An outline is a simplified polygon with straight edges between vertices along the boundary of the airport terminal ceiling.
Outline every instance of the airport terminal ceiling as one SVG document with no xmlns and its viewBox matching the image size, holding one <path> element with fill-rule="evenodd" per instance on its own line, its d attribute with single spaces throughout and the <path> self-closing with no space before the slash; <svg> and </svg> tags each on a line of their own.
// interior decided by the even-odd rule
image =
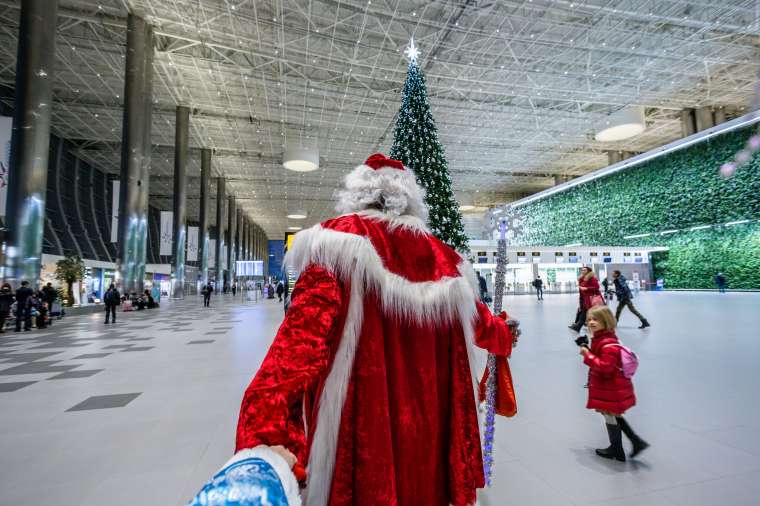
<svg viewBox="0 0 760 506">
<path fill-rule="evenodd" d="M 79 156 L 114 175 L 119 172 L 127 12 L 143 15 L 155 28 L 153 147 L 151 205 L 171 210 L 175 106 L 192 107 L 190 146 L 214 148 L 213 175 L 228 178 L 228 188 L 249 215 L 272 237 L 283 236 L 289 223 L 285 215 L 294 209 L 308 212 L 307 226 L 333 214 L 333 195 L 342 176 L 371 152 L 389 150 L 407 64 L 403 52 L 412 36 L 419 47 L 431 103 L 457 194 L 471 198 L 479 207 L 498 204 L 553 186 L 556 176 L 576 176 L 607 165 L 607 150 L 643 152 L 681 137 L 680 110 L 703 106 L 725 106 L 729 118 L 744 113 L 753 96 L 758 70 L 758 4 L 754 0 L 684 1 L 668 0 L 370 1 L 290 0 L 60 0 L 53 110 L 53 133 L 77 143 Z M 594 131 L 608 114 L 631 104 L 645 107 L 647 131 L 626 141 L 605 144 L 593 140 Z M 0 86 L 14 87 L 19 8 L 18 0 L 0 0 Z M 321 169 L 307 174 L 282 169 L 284 144 L 297 140 L 318 143 Z M 193 149 L 190 166 L 189 219 L 198 218 L 200 154 Z"/>
</svg>

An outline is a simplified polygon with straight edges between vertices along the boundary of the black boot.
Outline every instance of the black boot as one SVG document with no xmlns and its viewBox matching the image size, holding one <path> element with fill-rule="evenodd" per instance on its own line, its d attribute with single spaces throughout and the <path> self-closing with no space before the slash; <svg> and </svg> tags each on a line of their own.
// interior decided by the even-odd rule
<svg viewBox="0 0 760 506">
<path fill-rule="evenodd" d="M 623 462 L 627 461 L 622 444 L 621 426 L 606 424 L 606 426 L 610 442 L 611 443 L 609 447 L 605 449 L 596 449 L 595 451 L 598 456 L 608 459 L 614 459 Z"/>
<path fill-rule="evenodd" d="M 626 420 L 622 417 L 615 417 L 618 425 L 622 431 L 631 442 L 633 446 L 633 450 L 629 456 L 634 459 L 637 455 L 650 446 L 647 442 L 642 439 L 635 433 Z"/>
<path fill-rule="evenodd" d="M 645 319 L 641 321 L 641 325 L 637 328 L 642 329 L 643 329 L 651 326 L 649 322 Z"/>
</svg>

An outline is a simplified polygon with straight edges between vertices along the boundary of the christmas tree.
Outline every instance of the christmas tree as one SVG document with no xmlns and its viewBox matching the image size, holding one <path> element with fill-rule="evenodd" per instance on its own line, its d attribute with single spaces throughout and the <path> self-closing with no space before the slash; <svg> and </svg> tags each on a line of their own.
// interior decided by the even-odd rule
<svg viewBox="0 0 760 506">
<path fill-rule="evenodd" d="M 395 126 L 394 143 L 390 153 L 390 157 L 401 161 L 415 173 L 418 182 L 426 192 L 426 202 L 429 208 L 429 226 L 433 234 L 444 242 L 463 253 L 469 250 L 458 204 L 453 195 L 447 164 L 442 147 L 438 139 L 437 129 L 431 113 L 423 74 L 417 62 L 418 52 L 412 41 L 406 52 L 410 60 L 407 77 L 403 90 L 402 103 Z"/>
</svg>

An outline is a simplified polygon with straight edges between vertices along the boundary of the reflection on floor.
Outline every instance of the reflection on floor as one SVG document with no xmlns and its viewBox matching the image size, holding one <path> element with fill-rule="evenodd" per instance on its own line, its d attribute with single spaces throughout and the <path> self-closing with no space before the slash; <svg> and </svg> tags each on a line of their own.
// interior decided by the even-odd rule
<svg viewBox="0 0 760 506">
<path fill-rule="evenodd" d="M 0 334 L 0 486 L 3 505 L 127 505 L 162 506 L 183 504 L 231 454 L 241 393 L 260 364 L 282 317 L 281 306 L 269 300 L 253 304 L 216 296 L 210 309 L 202 309 L 200 301 L 165 302 L 159 310 L 120 314 L 118 324 L 105 326 L 101 314 L 64 319 L 45 331 Z M 593 448 L 607 445 L 602 417 L 585 409 L 585 370 L 566 326 L 574 316 L 575 296 L 547 295 L 542 303 L 529 296 L 506 298 L 508 311 L 522 321 L 524 334 L 512 361 L 519 406 L 517 417 L 498 421 L 494 488 L 480 495 L 482 506 L 518 505 L 755 505 L 760 494 L 760 385 L 759 294 L 646 293 L 634 301 L 654 326 L 642 332 L 632 314 L 624 312 L 619 335 L 640 354 L 641 366 L 635 380 L 640 405 L 629 412 L 631 424 L 653 445 L 639 460 L 623 464 L 601 460 L 593 454 Z"/>
</svg>

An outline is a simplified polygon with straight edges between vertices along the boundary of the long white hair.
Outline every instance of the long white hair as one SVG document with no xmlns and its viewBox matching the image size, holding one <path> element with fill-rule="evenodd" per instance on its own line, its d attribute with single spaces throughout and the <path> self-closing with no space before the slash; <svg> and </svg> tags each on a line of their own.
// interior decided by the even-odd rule
<svg viewBox="0 0 760 506">
<path fill-rule="evenodd" d="M 344 179 L 344 189 L 337 192 L 338 202 L 335 209 L 342 214 L 352 213 L 367 210 L 377 210 L 392 217 L 413 216 L 427 223 L 428 209 L 425 203 L 425 192 L 417 183 L 413 174 L 409 169 L 401 170 L 390 167 L 375 169 L 363 163 L 347 175 Z"/>
</svg>

